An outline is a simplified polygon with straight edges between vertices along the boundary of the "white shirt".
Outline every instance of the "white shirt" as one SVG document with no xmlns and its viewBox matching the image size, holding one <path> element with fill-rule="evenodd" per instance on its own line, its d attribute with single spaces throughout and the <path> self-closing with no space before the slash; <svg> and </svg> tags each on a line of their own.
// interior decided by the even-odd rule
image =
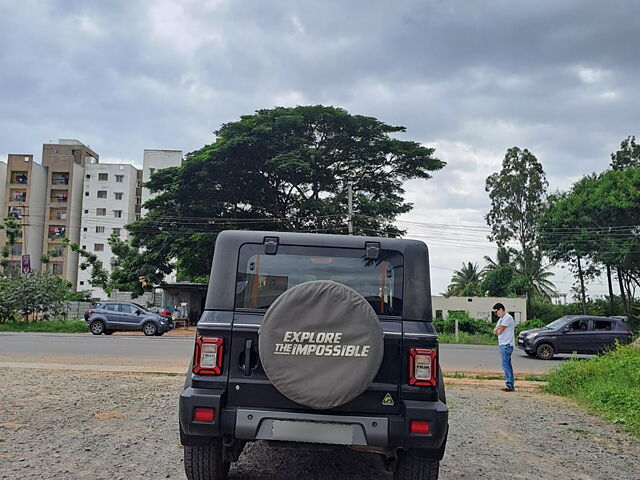
<svg viewBox="0 0 640 480">
<path fill-rule="evenodd" d="M 499 345 L 510 345 L 515 346 L 515 322 L 513 317 L 510 314 L 506 313 L 503 317 L 498 320 L 497 325 L 506 327 L 503 332 L 498 335 L 498 341 Z"/>
</svg>

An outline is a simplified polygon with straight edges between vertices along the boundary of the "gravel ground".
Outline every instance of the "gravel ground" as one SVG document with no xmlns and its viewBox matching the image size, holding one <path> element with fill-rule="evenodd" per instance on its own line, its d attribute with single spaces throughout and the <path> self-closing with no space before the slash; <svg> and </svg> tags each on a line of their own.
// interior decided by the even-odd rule
<svg viewBox="0 0 640 480">
<path fill-rule="evenodd" d="M 42 372 L 17 368 L 0 370 L 0 479 L 184 479 L 181 448 L 177 431 L 177 398 L 183 382 L 182 376 L 54 371 Z M 480 382 L 476 385 L 451 385 L 447 391 L 451 413 L 451 429 L 446 456 L 441 465 L 441 479 L 622 479 L 637 480 L 640 476 L 640 441 L 617 431 L 615 426 L 588 414 L 570 402 L 531 390 L 505 393 Z M 350 451 L 304 453 L 270 449 L 261 444 L 248 445 L 237 464 L 232 465 L 231 478 L 253 480 L 303 478 L 307 479 L 358 480 L 371 479 L 390 480 L 391 476 L 373 456 Z"/>
</svg>

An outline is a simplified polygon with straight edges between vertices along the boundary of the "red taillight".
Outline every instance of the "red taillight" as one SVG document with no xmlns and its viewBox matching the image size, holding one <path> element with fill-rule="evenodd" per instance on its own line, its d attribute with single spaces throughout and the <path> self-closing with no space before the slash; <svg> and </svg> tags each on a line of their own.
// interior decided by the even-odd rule
<svg viewBox="0 0 640 480">
<path fill-rule="evenodd" d="M 434 386 L 437 384 L 436 373 L 436 362 L 437 350 L 433 349 L 425 349 L 411 348 L 409 351 L 409 385 L 424 386 Z"/>
<path fill-rule="evenodd" d="M 222 372 L 223 346 L 223 339 L 214 337 L 197 337 L 195 345 L 193 373 L 197 374 L 208 375 L 220 375 Z"/>
<path fill-rule="evenodd" d="M 87 316 L 91 316 L 94 312 L 92 310 L 88 310 L 87 312 Z"/>
<path fill-rule="evenodd" d="M 194 410 L 194 415 L 193 417 L 194 421 L 203 422 L 214 422 L 214 409 L 212 408 L 196 407 Z"/>
<path fill-rule="evenodd" d="M 426 435 L 430 433 L 430 425 L 428 421 L 420 420 L 411 420 L 410 425 L 410 432 L 416 434 L 421 434 Z"/>
</svg>

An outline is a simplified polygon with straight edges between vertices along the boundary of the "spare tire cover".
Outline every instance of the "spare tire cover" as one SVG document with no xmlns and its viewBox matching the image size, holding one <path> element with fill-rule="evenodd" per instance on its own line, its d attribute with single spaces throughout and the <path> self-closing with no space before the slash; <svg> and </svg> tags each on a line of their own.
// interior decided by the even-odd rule
<svg viewBox="0 0 640 480">
<path fill-rule="evenodd" d="M 336 282 L 322 280 L 303 283 L 293 287 L 278 297 L 266 312 L 259 333 L 258 343 L 260 360 L 268 378 L 278 391 L 291 400 L 314 409 L 329 409 L 345 404 L 364 392 L 379 370 L 383 356 L 383 334 L 378 317 L 367 301 L 357 291 Z"/>
</svg>

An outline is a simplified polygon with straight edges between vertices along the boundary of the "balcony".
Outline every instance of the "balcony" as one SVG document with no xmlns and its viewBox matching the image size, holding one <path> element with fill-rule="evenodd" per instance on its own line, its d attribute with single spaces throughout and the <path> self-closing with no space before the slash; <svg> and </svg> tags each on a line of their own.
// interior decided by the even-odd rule
<svg viewBox="0 0 640 480">
<path fill-rule="evenodd" d="M 53 241 L 61 240 L 65 237 L 66 227 L 62 226 L 50 226 L 48 230 L 48 238 Z"/>
<path fill-rule="evenodd" d="M 52 190 L 51 193 L 51 203 L 64 203 L 66 204 L 68 200 L 68 195 L 67 191 L 56 190 Z"/>
<path fill-rule="evenodd" d="M 53 171 L 52 176 L 51 184 L 57 186 L 67 186 L 69 183 L 69 173 L 65 172 L 54 172 Z"/>
<path fill-rule="evenodd" d="M 53 246 L 53 247 L 49 249 L 49 256 L 52 258 L 56 258 L 63 257 L 64 253 L 64 248 L 60 246 Z"/>
<path fill-rule="evenodd" d="M 18 220 L 22 219 L 24 212 L 23 208 L 19 207 L 12 207 L 10 206 L 8 210 L 8 216 L 14 218 Z"/>
<path fill-rule="evenodd" d="M 26 202 L 27 192 L 22 190 L 11 190 L 10 193 L 9 201 L 12 202 L 22 202 L 20 203 Z"/>
<path fill-rule="evenodd" d="M 63 274 L 63 263 L 59 262 L 53 262 L 55 263 L 51 263 L 51 270 L 54 275 L 58 275 L 59 276 Z"/>
<path fill-rule="evenodd" d="M 27 172 L 23 171 L 12 171 L 10 177 L 10 184 L 27 185 L 28 183 L 28 177 Z"/>
<path fill-rule="evenodd" d="M 67 213 L 66 209 L 51 209 L 50 213 L 49 220 L 58 221 L 66 221 L 67 217 Z"/>
<path fill-rule="evenodd" d="M 18 257 L 22 255 L 22 243 L 14 243 L 16 244 L 10 246 L 10 256 L 18 256 Z"/>
</svg>

